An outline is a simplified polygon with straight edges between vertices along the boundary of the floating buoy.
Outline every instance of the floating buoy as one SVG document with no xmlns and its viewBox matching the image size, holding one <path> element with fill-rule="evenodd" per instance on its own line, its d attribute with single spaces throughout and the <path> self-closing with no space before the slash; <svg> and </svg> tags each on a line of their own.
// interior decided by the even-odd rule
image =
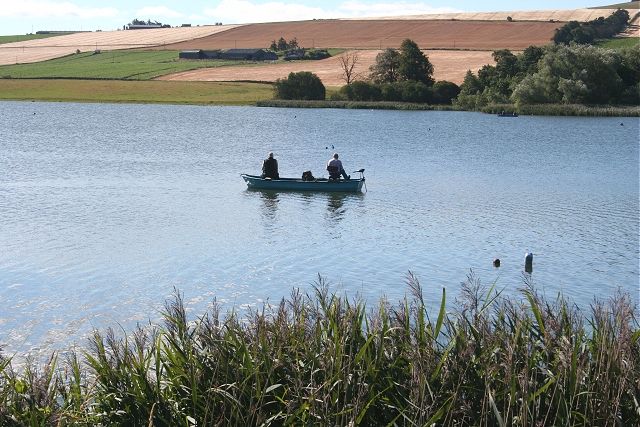
<svg viewBox="0 0 640 427">
<path fill-rule="evenodd" d="M 501 262 L 499 258 L 497 258 L 493 260 L 493 266 L 497 268 L 499 268 Z"/>
<path fill-rule="evenodd" d="M 529 252 L 525 253 L 525 259 L 524 268 L 525 272 L 530 273 L 532 273 L 533 265 L 533 253 Z"/>
</svg>

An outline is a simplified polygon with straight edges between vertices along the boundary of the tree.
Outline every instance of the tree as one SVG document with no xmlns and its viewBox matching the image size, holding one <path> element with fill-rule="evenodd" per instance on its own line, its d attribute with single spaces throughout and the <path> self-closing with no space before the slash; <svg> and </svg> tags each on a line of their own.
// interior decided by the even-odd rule
<svg viewBox="0 0 640 427">
<path fill-rule="evenodd" d="M 400 54 L 396 49 L 388 48 L 376 56 L 376 63 L 370 67 L 370 77 L 374 82 L 379 84 L 384 83 L 392 83 L 399 80 L 399 73 L 398 71 L 400 63 Z"/>
<path fill-rule="evenodd" d="M 355 72 L 355 68 L 359 60 L 358 52 L 354 51 L 346 52 L 336 58 L 342 71 L 342 78 L 348 86 L 350 84 L 359 77 L 359 74 Z"/>
<path fill-rule="evenodd" d="M 539 63 L 539 71 L 528 76 L 515 87 L 511 98 L 518 104 L 535 103 L 581 103 L 602 104 L 615 103 L 619 101 L 625 93 L 625 84 L 618 71 L 623 69 L 623 59 L 620 53 L 609 49 L 601 49 L 593 46 L 577 45 L 568 46 L 556 45 L 548 48 L 546 53 Z"/>
<path fill-rule="evenodd" d="M 326 90 L 318 75 L 303 70 L 302 72 L 290 73 L 286 79 L 277 79 L 274 86 L 275 97 L 279 99 L 298 100 L 324 100 L 326 95 Z"/>
<path fill-rule="evenodd" d="M 433 85 L 434 81 L 432 77 L 433 71 L 433 66 L 419 48 L 415 42 L 409 39 L 405 39 L 401 44 L 400 49 L 400 55 L 398 71 L 399 72 L 400 80 L 408 80 L 421 82 L 429 86 Z"/>
<path fill-rule="evenodd" d="M 540 47 L 534 46 L 533 45 L 528 47 L 519 55 L 517 59 L 518 63 L 518 68 L 521 73 L 527 74 L 531 74 L 537 71 L 538 67 L 538 63 L 540 59 L 544 56 L 544 49 Z"/>
<path fill-rule="evenodd" d="M 283 51 L 288 49 L 288 44 L 286 40 L 282 37 L 280 37 L 277 42 L 277 50 L 279 51 Z"/>
<path fill-rule="evenodd" d="M 498 74 L 501 78 L 512 77 L 516 75 L 518 71 L 517 58 L 510 50 L 507 49 L 495 50 L 492 55 L 496 63 L 496 70 Z"/>
</svg>

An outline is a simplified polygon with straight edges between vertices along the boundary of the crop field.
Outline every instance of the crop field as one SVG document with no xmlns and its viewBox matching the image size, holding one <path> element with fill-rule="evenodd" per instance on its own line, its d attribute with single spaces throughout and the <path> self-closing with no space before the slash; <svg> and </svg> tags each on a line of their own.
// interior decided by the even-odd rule
<svg viewBox="0 0 640 427">
<path fill-rule="evenodd" d="M 640 46 L 640 38 L 636 37 L 627 37 L 623 38 L 619 38 L 602 41 L 598 43 L 599 48 L 600 47 L 616 49 L 629 48 L 637 46 Z"/>
<path fill-rule="evenodd" d="M 556 29 L 562 26 L 562 23 L 545 21 L 532 22 L 484 21 L 415 19 L 411 20 L 386 20 L 324 20 L 255 24 L 242 26 L 194 40 L 183 41 L 161 47 L 174 50 L 244 48 L 269 47 L 271 41 L 284 37 L 287 41 L 296 38 L 300 46 L 308 48 L 320 48 L 371 49 L 398 48 L 403 40 L 408 38 L 413 40 L 423 49 L 493 50 L 500 49 L 522 50 L 531 45 L 545 45 L 550 43 Z"/>
<path fill-rule="evenodd" d="M 236 27 L 236 25 L 228 25 L 214 26 L 206 26 L 137 30 L 75 33 L 51 38 L 9 43 L 0 45 L 0 65 L 30 63 L 42 61 L 69 55 L 78 52 L 93 52 L 97 50 L 106 51 L 139 48 L 147 48 L 153 46 L 162 46 L 181 41 L 195 39 L 227 30 Z"/>
<path fill-rule="evenodd" d="M 0 78 L 66 78 L 97 79 L 148 80 L 166 74 L 173 73 L 205 67 L 218 67 L 239 64 L 241 61 L 207 60 L 190 61 L 178 59 L 178 51 L 109 51 L 96 54 L 87 52 L 68 56 L 38 63 L 0 66 Z"/>
<path fill-rule="evenodd" d="M 23 100 L 99 102 L 197 104 L 234 105 L 254 105 L 257 101 L 273 99 L 273 89 L 271 84 L 244 83 L 182 82 L 150 81 L 88 80 L 32 80 L 0 79 L 0 100 Z"/>
<path fill-rule="evenodd" d="M 63 35 L 58 33 L 56 34 L 36 34 L 18 35 L 14 35 L 0 36 L 0 44 L 4 44 L 11 43 L 27 41 L 32 40 L 36 40 L 53 37 Z"/>
<path fill-rule="evenodd" d="M 285 77 L 291 72 L 308 71 L 315 73 L 326 86 L 343 86 L 345 82 L 342 77 L 342 70 L 336 57 L 315 61 L 296 61 L 256 66 L 236 66 L 200 69 L 167 75 L 157 78 L 161 80 L 184 81 L 273 81 Z M 468 69 L 476 71 L 486 64 L 494 64 L 491 51 L 456 51 L 434 50 L 425 52 L 434 67 L 434 79 L 439 80 L 446 80 L 461 84 Z M 358 61 L 353 71 L 361 78 L 369 75 L 369 67 L 375 63 L 375 59 L 380 50 L 360 50 L 349 52 L 358 54 Z"/>
</svg>

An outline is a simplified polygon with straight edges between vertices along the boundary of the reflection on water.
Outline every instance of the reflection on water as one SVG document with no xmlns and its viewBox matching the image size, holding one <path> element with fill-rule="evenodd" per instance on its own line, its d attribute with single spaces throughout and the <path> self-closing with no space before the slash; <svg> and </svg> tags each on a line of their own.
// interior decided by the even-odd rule
<svg viewBox="0 0 640 427">
<path fill-rule="evenodd" d="M 279 199 L 278 196 L 278 192 L 271 191 L 265 190 L 247 190 L 247 192 L 258 193 L 261 199 L 262 203 L 261 208 L 262 216 L 265 221 L 265 227 L 272 227 L 276 220 L 277 216 L 277 212 Z"/>
<path fill-rule="evenodd" d="M 289 191 L 278 191 L 255 189 L 247 189 L 245 192 L 248 198 L 258 197 L 261 202 L 260 207 L 262 220 L 267 229 L 278 228 L 278 212 L 281 201 L 293 201 L 307 207 L 314 206 L 318 204 L 326 204 L 326 212 L 324 218 L 328 226 L 341 221 L 345 216 L 350 208 L 361 208 L 364 201 L 364 193 L 301 192 Z M 291 217 L 283 217 L 284 224 L 291 221 Z"/>
</svg>

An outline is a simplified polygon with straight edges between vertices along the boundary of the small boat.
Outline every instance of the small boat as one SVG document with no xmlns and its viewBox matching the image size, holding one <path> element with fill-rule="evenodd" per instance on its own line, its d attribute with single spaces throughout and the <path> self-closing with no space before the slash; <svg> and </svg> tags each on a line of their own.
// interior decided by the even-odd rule
<svg viewBox="0 0 640 427">
<path fill-rule="evenodd" d="M 518 114 L 515 112 L 501 112 L 496 115 L 499 117 L 518 117 Z"/>
<path fill-rule="evenodd" d="M 285 178 L 273 179 L 247 174 L 241 174 L 249 189 L 289 191 L 304 191 L 327 192 L 360 192 L 365 182 L 365 179 L 362 173 L 364 170 L 356 171 L 361 173 L 360 178 L 344 180 L 345 179 L 333 180 L 325 178 L 319 178 L 309 181 L 303 180 L 300 178 Z"/>
</svg>

